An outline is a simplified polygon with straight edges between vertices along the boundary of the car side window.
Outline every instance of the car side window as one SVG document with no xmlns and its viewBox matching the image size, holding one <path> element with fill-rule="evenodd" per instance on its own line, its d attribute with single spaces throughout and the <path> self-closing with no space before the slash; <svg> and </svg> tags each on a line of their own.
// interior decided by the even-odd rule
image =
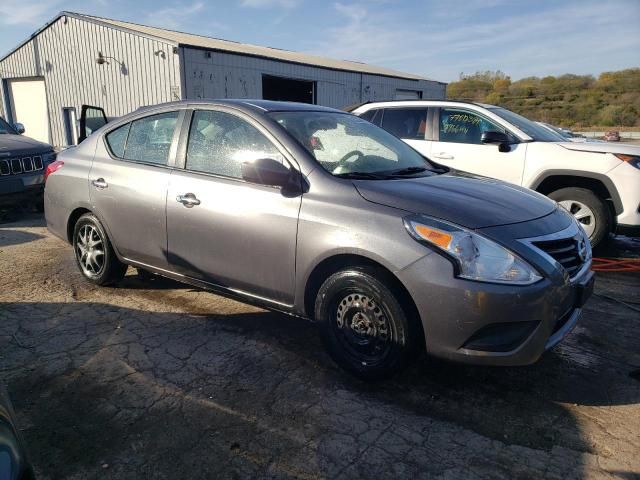
<svg viewBox="0 0 640 480">
<path fill-rule="evenodd" d="M 113 155 L 120 158 L 124 158 L 125 147 L 131 123 L 128 123 L 110 132 L 106 136 L 106 140 L 109 147 Z"/>
<path fill-rule="evenodd" d="M 242 178 L 241 165 L 245 162 L 249 162 L 263 158 L 270 158 L 278 161 L 286 166 L 290 166 L 276 147 L 256 128 L 243 119 L 225 112 L 204 110 L 194 112 L 191 124 L 187 148 L 186 163 L 186 169 L 193 171 L 215 174 L 235 178 Z"/>
<path fill-rule="evenodd" d="M 482 116 L 470 111 L 466 110 L 451 108 L 441 108 L 439 120 L 439 141 L 444 142 L 474 144 L 482 144 L 481 137 L 484 132 L 493 131 L 507 133 L 505 128 L 498 125 Z"/>
<path fill-rule="evenodd" d="M 360 117 L 380 127 L 382 116 L 383 109 L 372 109 L 367 111 L 360 115 Z"/>
<path fill-rule="evenodd" d="M 169 157 L 169 152 L 175 129 L 179 112 L 175 111 L 145 117 L 131 122 L 130 130 L 127 137 L 124 154 L 124 159 L 162 165 L 166 165 Z"/>
<path fill-rule="evenodd" d="M 427 108 L 390 108 L 384 110 L 384 115 L 382 119 L 382 128 L 402 139 L 424 140 L 427 123 Z"/>
</svg>

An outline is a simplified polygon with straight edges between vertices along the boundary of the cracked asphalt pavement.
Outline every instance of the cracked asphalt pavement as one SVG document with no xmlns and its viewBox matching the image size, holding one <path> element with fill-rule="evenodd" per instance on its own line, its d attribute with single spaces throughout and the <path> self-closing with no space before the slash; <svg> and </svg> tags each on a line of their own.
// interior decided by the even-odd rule
<svg viewBox="0 0 640 480">
<path fill-rule="evenodd" d="M 70 246 L 48 234 L 42 217 L 32 214 L 16 222 L 0 224 L 0 379 L 7 384 L 39 479 L 299 478 L 376 479 L 428 478 L 441 479 L 525 479 L 640 478 L 640 274 L 598 274 L 596 291 L 574 333 L 536 364 L 525 368 L 490 368 L 455 365 L 422 357 L 405 374 L 385 382 L 366 385 L 340 370 L 324 352 L 315 326 L 307 321 L 269 312 L 158 277 L 143 279 L 132 269 L 117 288 L 98 288 L 84 281 L 75 266 Z M 617 246 L 638 255 L 640 243 L 629 240 Z"/>
</svg>

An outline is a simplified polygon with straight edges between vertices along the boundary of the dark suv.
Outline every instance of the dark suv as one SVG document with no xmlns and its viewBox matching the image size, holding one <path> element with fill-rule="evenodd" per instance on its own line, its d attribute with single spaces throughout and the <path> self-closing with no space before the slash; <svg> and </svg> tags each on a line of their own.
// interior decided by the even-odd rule
<svg viewBox="0 0 640 480">
<path fill-rule="evenodd" d="M 35 206 L 38 210 L 43 211 L 44 173 L 47 165 L 54 161 L 56 155 L 51 145 L 43 143 L 22 135 L 24 128 L 19 124 L 12 126 L 0 116 L 0 207 L 23 206 Z"/>
</svg>

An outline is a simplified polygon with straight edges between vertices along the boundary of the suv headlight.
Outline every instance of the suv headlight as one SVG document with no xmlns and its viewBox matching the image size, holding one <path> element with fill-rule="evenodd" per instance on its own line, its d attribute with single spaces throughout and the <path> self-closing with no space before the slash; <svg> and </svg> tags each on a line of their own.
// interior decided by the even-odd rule
<svg viewBox="0 0 640 480">
<path fill-rule="evenodd" d="M 452 224 L 420 215 L 415 215 L 404 218 L 404 224 L 410 235 L 419 242 L 435 248 L 453 260 L 456 267 L 458 277 L 477 281 L 506 284 L 527 285 L 535 283 L 542 278 L 534 268 L 514 253 L 495 242 L 473 232 Z"/>
<path fill-rule="evenodd" d="M 638 169 L 640 169 L 640 156 L 634 155 L 616 154 L 612 154 L 615 156 L 619 159 L 626 162 L 630 165 Z"/>
</svg>

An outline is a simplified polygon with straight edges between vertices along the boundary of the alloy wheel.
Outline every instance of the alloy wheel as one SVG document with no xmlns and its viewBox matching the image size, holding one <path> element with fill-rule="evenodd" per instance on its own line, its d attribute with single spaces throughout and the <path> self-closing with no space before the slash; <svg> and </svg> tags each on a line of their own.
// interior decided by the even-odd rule
<svg viewBox="0 0 640 480">
<path fill-rule="evenodd" d="M 573 200 L 563 200 L 558 203 L 570 212 L 582 226 L 590 239 L 593 235 L 596 229 L 596 221 L 594 211 L 585 204 L 581 202 Z"/>
<path fill-rule="evenodd" d="M 76 240 L 76 256 L 84 274 L 90 277 L 95 277 L 100 275 L 103 271 L 105 267 L 105 261 L 104 242 L 98 230 L 92 225 L 86 224 L 79 229 Z"/>
</svg>

